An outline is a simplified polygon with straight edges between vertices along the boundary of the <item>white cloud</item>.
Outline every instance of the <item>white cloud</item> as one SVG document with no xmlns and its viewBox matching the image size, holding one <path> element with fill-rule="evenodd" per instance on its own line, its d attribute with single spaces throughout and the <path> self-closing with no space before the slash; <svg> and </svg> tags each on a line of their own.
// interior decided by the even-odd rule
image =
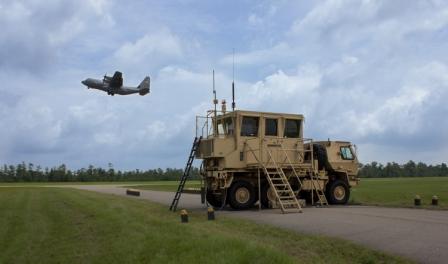
<svg viewBox="0 0 448 264">
<path fill-rule="evenodd" d="M 448 3 L 440 1 L 414 1 L 405 5 L 401 2 L 387 1 L 376 1 L 366 0 L 362 1 L 350 0 L 328 0 L 317 6 L 304 17 L 296 20 L 290 29 L 290 33 L 298 37 L 327 39 L 340 42 L 340 45 L 349 46 L 366 40 L 373 41 L 378 45 L 390 45 L 402 40 L 408 35 L 425 31 L 435 31 L 446 27 L 448 20 Z"/>
<path fill-rule="evenodd" d="M 144 35 L 144 36 L 134 42 L 127 42 L 120 47 L 115 53 L 114 55 L 119 62 L 120 63 L 128 65 L 135 64 L 141 64 L 148 61 L 151 64 L 158 64 L 162 62 L 180 58 L 182 55 L 182 46 L 180 40 L 172 33 L 168 30 L 161 30 L 161 31 Z"/>
<path fill-rule="evenodd" d="M 255 14 L 250 14 L 248 18 L 248 21 L 249 25 L 254 26 L 259 26 L 263 24 L 263 20 Z"/>
<path fill-rule="evenodd" d="M 216 81 L 219 99 L 230 99 L 233 55 L 228 52 L 235 48 L 237 108 L 264 111 L 303 113 L 306 118 L 305 136 L 317 139 L 332 139 L 351 140 L 358 144 L 364 162 L 377 159 L 381 161 L 411 159 L 438 162 L 446 152 L 448 137 L 447 115 L 448 59 L 446 47 L 447 1 L 353 1 L 333 0 L 310 3 L 272 2 L 244 6 L 236 13 L 224 7 L 218 11 L 211 3 L 195 8 L 158 3 L 133 2 L 124 6 L 115 1 L 46 1 L 3 1 L 0 10 L 0 23 L 3 33 L 0 38 L 0 126 L 9 128 L 0 131 L 0 159 L 9 162 L 31 161 L 45 165 L 64 163 L 75 166 L 85 166 L 90 163 L 102 165 L 112 162 L 119 168 L 182 166 L 194 133 L 196 114 L 202 114 L 211 106 L 212 68 L 216 69 Z M 146 96 L 108 96 L 104 93 L 83 88 L 79 80 L 102 75 L 113 70 L 123 70 L 126 85 L 138 84 L 146 73 L 151 76 L 151 93 Z"/>
<path fill-rule="evenodd" d="M 367 136 L 372 134 L 383 133 L 388 130 L 392 130 L 401 134 L 414 134 L 421 126 L 420 121 L 421 123 L 420 109 L 427 98 L 428 100 L 429 93 L 428 91 L 414 87 L 403 87 L 397 96 L 389 98 L 380 106 L 376 109 L 374 111 L 357 116 L 356 112 L 349 112 L 353 116 L 352 125 L 359 136 Z"/>
<path fill-rule="evenodd" d="M 270 103 L 277 104 L 281 104 L 282 101 L 294 98 L 300 102 L 305 103 L 303 99 L 308 98 L 315 93 L 315 90 L 319 88 L 321 76 L 319 69 L 314 66 L 305 66 L 298 69 L 293 75 L 287 75 L 281 70 L 267 77 L 262 81 L 255 83 L 251 88 L 246 100 L 250 104 L 255 104 L 259 106 L 264 105 L 269 101 Z"/>
<path fill-rule="evenodd" d="M 0 67 L 8 70 L 12 69 L 34 73 L 44 72 L 48 68 L 55 65 L 60 58 L 66 53 L 66 49 L 74 39 L 78 38 L 88 30 L 95 30 L 104 29 L 113 25 L 113 20 L 108 12 L 107 6 L 104 1 L 82 0 L 84 1 L 63 1 L 57 0 L 43 4 L 39 1 L 6 1 L 0 11 L 0 28 L 2 28 L 2 34 L 0 37 Z"/>
<path fill-rule="evenodd" d="M 231 65 L 234 59 L 238 66 L 252 66 L 267 63 L 274 61 L 281 60 L 289 56 L 290 56 L 291 47 L 286 43 L 280 43 L 271 48 L 253 51 L 245 53 L 236 53 L 234 58 L 233 55 L 228 55 L 221 59 L 221 63 L 224 64 Z"/>
</svg>

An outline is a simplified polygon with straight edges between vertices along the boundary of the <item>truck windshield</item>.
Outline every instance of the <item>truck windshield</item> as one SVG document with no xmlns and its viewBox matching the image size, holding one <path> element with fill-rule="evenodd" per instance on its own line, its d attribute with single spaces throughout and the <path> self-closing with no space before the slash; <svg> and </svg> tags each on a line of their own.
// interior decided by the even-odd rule
<svg viewBox="0 0 448 264">
<path fill-rule="evenodd" d="M 348 146 L 344 146 L 340 148 L 340 151 L 342 159 L 347 160 L 353 160 L 354 158 L 353 154 L 350 147 Z"/>
</svg>

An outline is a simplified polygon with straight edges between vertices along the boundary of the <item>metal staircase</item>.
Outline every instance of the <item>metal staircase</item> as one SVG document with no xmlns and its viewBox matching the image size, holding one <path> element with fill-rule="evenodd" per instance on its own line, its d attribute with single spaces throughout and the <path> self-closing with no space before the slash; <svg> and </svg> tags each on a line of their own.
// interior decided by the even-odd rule
<svg viewBox="0 0 448 264">
<path fill-rule="evenodd" d="M 252 153 L 257 161 L 259 165 L 263 170 L 269 183 L 270 187 L 274 192 L 276 199 L 280 206 L 282 213 L 301 213 L 302 209 L 289 182 L 289 180 L 282 168 L 278 164 L 273 157 L 272 153 L 268 145 L 267 146 L 264 142 L 263 144 L 268 154 L 268 161 L 262 162 L 257 156 L 252 148 L 248 145 L 247 145 L 249 149 Z M 273 166 L 269 166 L 271 160 Z M 277 147 L 280 145 L 274 145 Z"/>
<path fill-rule="evenodd" d="M 266 175 L 271 188 L 273 189 L 278 202 L 283 213 L 302 212 L 302 209 L 297 199 L 293 190 L 292 189 L 286 176 L 281 168 L 276 169 L 275 171 L 271 171 L 265 167 L 263 167 L 264 171 Z"/>
<path fill-rule="evenodd" d="M 170 209 L 172 211 L 176 211 L 181 195 L 185 186 L 186 180 L 188 179 L 192 165 L 193 162 L 202 137 L 195 137 L 190 153 L 186 166 L 180 180 L 178 188 L 171 204 Z"/>
<path fill-rule="evenodd" d="M 319 175 L 314 166 L 312 141 L 308 149 L 303 150 L 303 153 L 310 152 L 311 160 L 308 166 L 303 166 L 303 160 L 299 162 L 302 166 L 298 167 L 292 161 L 288 154 L 289 150 L 285 149 L 281 143 L 271 144 L 264 142 L 260 145 L 260 149 L 253 150 L 248 143 L 246 145 L 265 174 L 270 186 L 274 192 L 277 201 L 283 213 L 298 212 L 302 212 L 302 208 L 289 182 L 290 177 L 295 177 L 299 185 L 298 193 L 301 189 L 303 184 L 299 176 L 304 170 L 310 178 L 311 184 L 312 204 L 314 204 L 314 195 L 315 193 L 318 199 L 316 202 L 321 206 L 329 205 L 319 181 Z M 273 149 L 276 149 L 282 152 L 284 157 L 281 161 L 276 161 L 273 154 Z M 261 154 L 265 150 L 267 154 L 266 161 L 262 160 L 261 155 Z M 287 176 L 284 169 L 287 169 L 289 173 Z M 255 151 L 259 151 L 260 155 L 256 154 Z"/>
</svg>

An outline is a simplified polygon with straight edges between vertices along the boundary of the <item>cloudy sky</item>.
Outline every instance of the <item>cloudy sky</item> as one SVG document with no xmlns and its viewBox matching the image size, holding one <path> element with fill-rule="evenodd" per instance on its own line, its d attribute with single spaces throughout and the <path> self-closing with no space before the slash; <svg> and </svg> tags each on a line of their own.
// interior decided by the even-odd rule
<svg viewBox="0 0 448 264">
<path fill-rule="evenodd" d="M 0 0 L 0 163 L 15 163 L 23 161 L 49 166 L 64 163 L 75 169 L 91 164 L 104 167 L 110 162 L 120 169 L 167 167 L 183 167 L 195 132 L 195 116 L 211 106 L 211 70 L 215 68 L 218 97 L 230 100 L 232 73 L 232 49 L 235 49 L 235 73 L 238 109 L 299 113 L 306 115 L 305 136 L 311 138 L 349 140 L 357 144 L 361 162 L 378 161 L 382 162 L 415 160 L 435 163 L 448 162 L 448 2 L 443 0 L 421 1 L 394 0 L 260 1 L 197 1 L 189 0 L 167 1 L 50 0 Z M 101 77 L 106 73 L 111 74 L 116 70 L 123 71 L 126 84 L 137 85 L 146 74 L 151 76 L 151 94 L 143 97 L 137 95 L 112 97 L 99 91 L 88 90 L 79 83 L 87 77 Z"/>
</svg>

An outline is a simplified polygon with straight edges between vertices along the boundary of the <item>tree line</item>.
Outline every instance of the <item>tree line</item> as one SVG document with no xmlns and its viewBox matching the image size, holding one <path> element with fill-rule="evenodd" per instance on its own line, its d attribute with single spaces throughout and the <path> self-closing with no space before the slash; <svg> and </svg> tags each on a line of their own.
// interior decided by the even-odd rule
<svg viewBox="0 0 448 264">
<path fill-rule="evenodd" d="M 109 164 L 107 169 L 91 165 L 87 168 L 83 168 L 76 170 L 70 170 L 63 164 L 59 166 L 50 168 L 46 167 L 44 168 L 38 165 L 36 167 L 35 164 L 22 162 L 22 163 L 15 165 L 3 165 L 0 169 L 0 182 L 66 182 L 121 181 L 148 181 L 179 180 L 183 173 L 183 169 L 171 168 L 161 169 L 137 170 L 123 171 L 114 169 L 112 164 Z M 192 167 L 190 173 L 190 179 L 199 179 L 199 169 L 195 167 Z"/>
<path fill-rule="evenodd" d="M 400 164 L 393 162 L 389 162 L 385 165 L 377 162 L 373 162 L 365 164 L 361 164 L 358 176 L 362 178 L 380 178 L 403 177 L 425 177 L 444 176 L 448 176 L 448 168 L 446 163 L 443 163 L 435 165 L 428 165 L 422 162 L 415 163 L 415 162 L 411 160 L 404 164 Z"/>
<path fill-rule="evenodd" d="M 109 164 L 107 169 L 91 165 L 86 168 L 71 170 L 64 164 L 52 168 L 37 166 L 31 163 L 22 163 L 15 165 L 3 165 L 0 169 L 0 182 L 66 182 L 119 181 L 148 181 L 179 180 L 183 173 L 183 169 L 174 168 L 141 170 L 137 170 L 123 171 L 114 169 L 112 164 Z M 385 165 L 377 162 L 373 162 L 365 164 L 360 164 L 360 168 L 358 176 L 362 178 L 412 177 L 448 176 L 448 166 L 444 163 L 433 165 L 429 165 L 419 162 L 410 161 L 404 164 L 399 164 L 394 162 L 390 162 Z M 199 168 L 192 167 L 190 175 L 190 179 L 200 179 Z"/>
</svg>

